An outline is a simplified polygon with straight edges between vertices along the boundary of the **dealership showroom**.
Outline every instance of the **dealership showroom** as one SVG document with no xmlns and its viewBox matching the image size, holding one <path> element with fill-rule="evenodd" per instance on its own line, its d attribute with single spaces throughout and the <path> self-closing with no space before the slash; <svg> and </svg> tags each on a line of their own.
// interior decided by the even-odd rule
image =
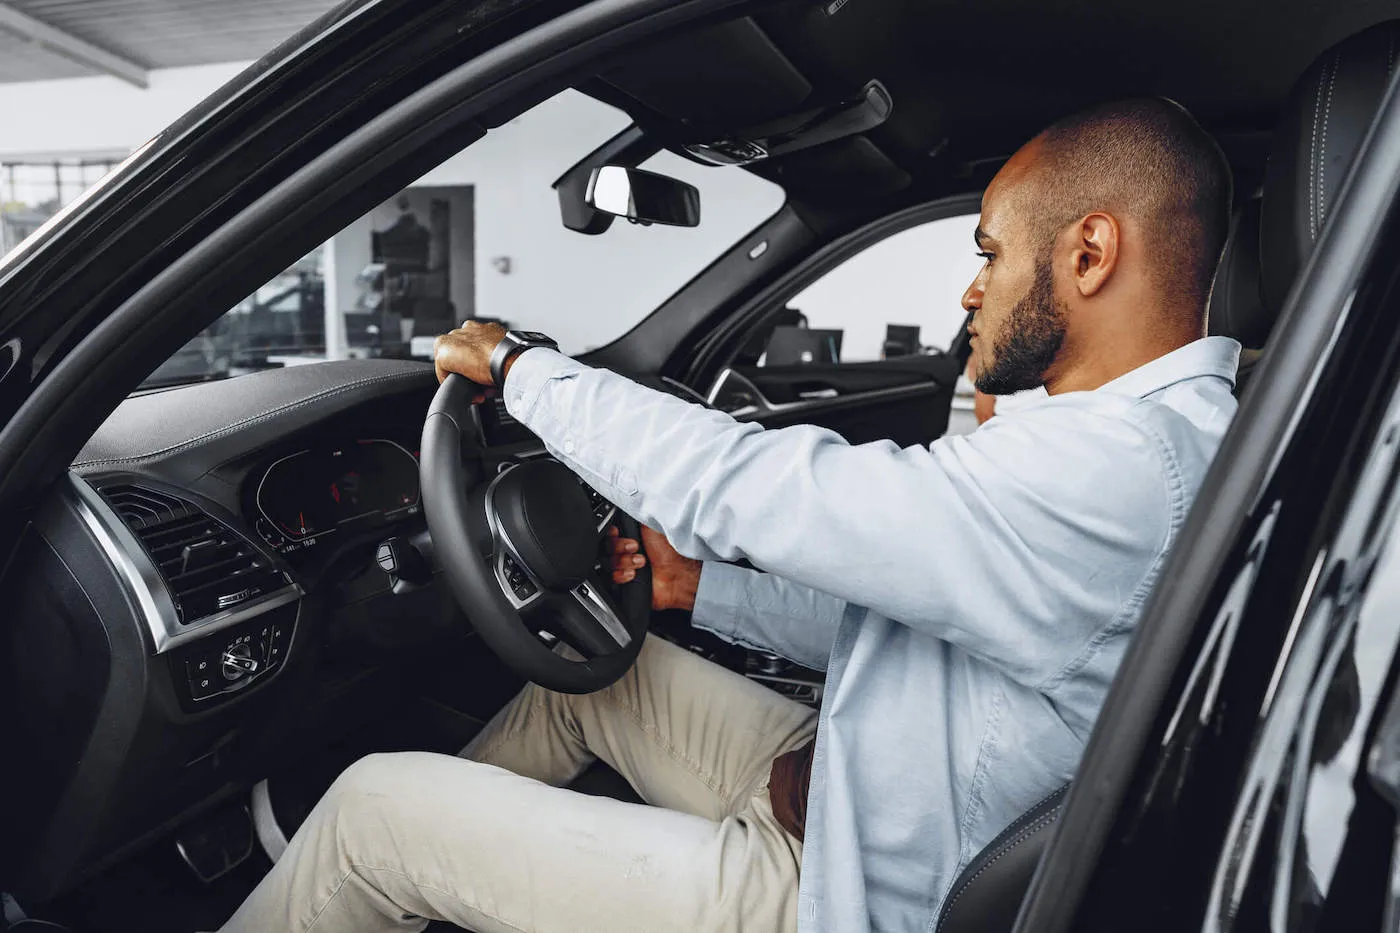
<svg viewBox="0 0 1400 933">
<path fill-rule="evenodd" d="M 1400 0 L 0 0 L 0 933 L 1400 933 Z"/>
</svg>

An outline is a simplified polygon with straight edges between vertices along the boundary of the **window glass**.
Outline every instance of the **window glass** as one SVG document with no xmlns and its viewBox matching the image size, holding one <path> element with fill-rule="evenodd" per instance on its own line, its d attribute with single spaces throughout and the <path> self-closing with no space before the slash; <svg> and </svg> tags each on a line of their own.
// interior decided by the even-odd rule
<svg viewBox="0 0 1400 933">
<path fill-rule="evenodd" d="M 73 156 L 39 160 L 0 160 L 0 257 L 4 255 L 33 233 L 59 210 L 96 182 L 121 161 L 121 157 L 107 156 Z"/>
<path fill-rule="evenodd" d="M 762 362 L 767 365 L 821 362 L 865 362 L 947 348 L 966 317 L 959 300 L 983 262 L 975 254 L 972 236 L 978 215 L 964 215 L 928 222 L 883 239 L 832 270 L 788 300 L 768 341 Z"/>
<path fill-rule="evenodd" d="M 432 337 L 474 317 L 550 333 L 567 353 L 581 353 L 610 342 L 629 330 L 714 260 L 782 206 L 783 189 L 740 169 L 705 167 L 663 152 L 641 167 L 686 181 L 700 189 L 701 217 L 699 227 L 642 226 L 617 218 L 603 235 L 587 236 L 564 228 L 553 181 L 631 121 L 623 112 L 568 90 L 497 129 L 354 222 L 230 310 L 153 374 L 146 387 L 237 375 L 263 368 L 350 357 L 431 357 Z"/>
</svg>

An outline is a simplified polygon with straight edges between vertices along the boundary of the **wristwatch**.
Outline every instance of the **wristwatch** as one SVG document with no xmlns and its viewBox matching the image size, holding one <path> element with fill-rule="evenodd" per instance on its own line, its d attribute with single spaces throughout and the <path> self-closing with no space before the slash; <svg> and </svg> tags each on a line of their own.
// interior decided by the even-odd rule
<svg viewBox="0 0 1400 933">
<path fill-rule="evenodd" d="M 494 350 L 489 361 L 489 371 L 493 384 L 498 387 L 503 385 L 505 377 L 505 368 L 508 361 L 525 350 L 536 347 L 544 347 L 557 350 L 559 346 L 554 339 L 542 333 L 528 331 L 508 330 Z"/>
</svg>

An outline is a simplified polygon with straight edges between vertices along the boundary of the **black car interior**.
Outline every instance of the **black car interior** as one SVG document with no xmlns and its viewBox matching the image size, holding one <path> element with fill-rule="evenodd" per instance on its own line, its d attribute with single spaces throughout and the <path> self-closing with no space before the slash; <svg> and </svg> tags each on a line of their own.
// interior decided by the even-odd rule
<svg viewBox="0 0 1400 933">
<path fill-rule="evenodd" d="M 418 749 L 455 753 L 520 687 L 453 600 L 425 519 L 424 424 L 437 388 L 430 364 L 349 359 L 134 395 L 117 406 L 41 504 L 17 554 L 0 572 L 0 691 L 12 711 L 3 868 L 16 896 L 79 931 L 207 929 L 229 913 L 268 864 L 247 808 L 255 784 L 288 836 L 341 768 L 370 751 Z M 779 262 L 765 278 L 752 270 L 750 236 L 619 341 L 584 357 L 680 395 L 704 397 L 736 374 L 751 387 L 735 414 L 772 426 L 815 421 L 860 442 L 882 437 L 925 444 L 943 433 L 965 349 L 872 364 L 744 365 L 743 349 L 772 327 L 794 290 L 870 242 L 931 217 L 975 210 L 979 192 L 1004 159 L 1039 126 L 1090 101 L 1074 79 L 1034 64 L 1087 50 L 1106 56 L 1124 77 L 1112 94 L 1164 93 L 1188 105 L 1219 138 L 1236 171 L 1237 211 L 1211 299 L 1210 328 L 1260 352 L 1307 258 L 1393 74 L 1399 34 L 1390 4 L 1326 11 L 1290 0 L 1261 22 L 1242 6 L 1225 12 L 1202 0 L 1102 18 L 1090 3 L 969 5 L 856 0 L 847 3 L 775 5 L 616 55 L 577 82 L 578 90 L 629 113 L 636 125 L 593 156 L 633 166 L 662 147 L 720 171 L 751 171 L 783 187 L 789 202 L 762 230 L 765 251 Z M 1018 818 L 950 884 L 938 931 L 1009 930 L 1062 800 L 1062 790 Z M 453 412 L 453 436 L 432 449 L 457 453 L 455 482 L 496 477 L 508 466 L 541 464 L 542 446 L 496 402 Z M 672 612 L 653 616 L 650 637 L 668 637 L 806 703 L 820 702 L 820 676 L 779 659 L 719 643 Z M 565 198 L 578 176 L 559 179 L 566 227 L 604 237 L 610 221 Z M 618 775 L 599 767 L 579 778 L 577 789 L 637 800 Z"/>
</svg>

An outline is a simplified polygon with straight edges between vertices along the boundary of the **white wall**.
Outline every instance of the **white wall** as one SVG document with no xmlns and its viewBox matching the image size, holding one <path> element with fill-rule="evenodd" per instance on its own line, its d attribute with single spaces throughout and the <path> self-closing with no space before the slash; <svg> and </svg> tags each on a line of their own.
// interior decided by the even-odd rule
<svg viewBox="0 0 1400 933">
<path fill-rule="evenodd" d="M 102 76 L 0 84 L 0 160 L 24 156 L 83 153 L 106 154 L 131 152 L 170 124 L 246 67 L 247 62 L 152 70 L 149 89 L 142 89 L 112 77 Z"/>
</svg>

